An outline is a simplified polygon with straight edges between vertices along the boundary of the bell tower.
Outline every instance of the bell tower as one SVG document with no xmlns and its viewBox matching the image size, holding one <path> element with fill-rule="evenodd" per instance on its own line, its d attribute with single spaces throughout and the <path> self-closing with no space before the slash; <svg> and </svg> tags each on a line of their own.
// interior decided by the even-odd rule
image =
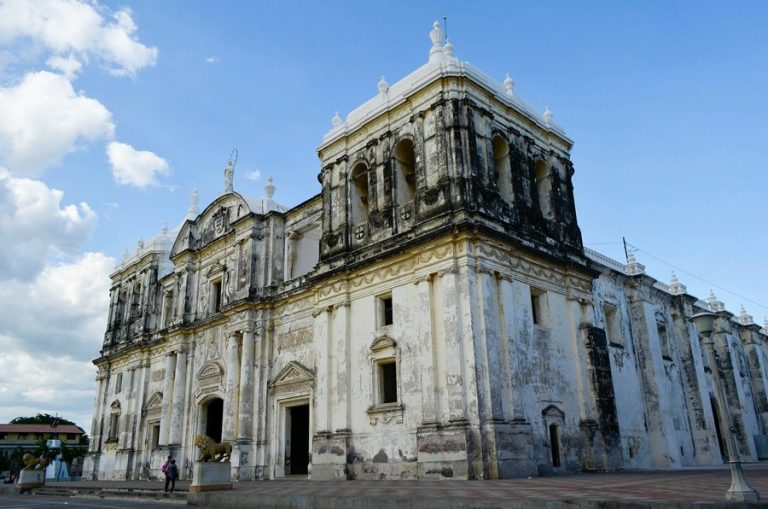
<svg viewBox="0 0 768 509">
<path fill-rule="evenodd" d="M 317 152 L 323 164 L 319 177 L 322 186 L 323 220 L 320 259 L 326 270 L 357 263 L 438 234 L 463 229 L 480 229 L 551 256 L 584 259 L 574 203 L 570 151 L 573 143 L 555 123 L 549 108 L 542 115 L 514 94 L 514 83 L 509 76 L 500 84 L 466 62 L 459 62 L 437 21 L 429 35 L 432 43 L 427 63 L 392 86 L 382 77 L 377 85 L 377 95 L 347 115 L 344 121 L 337 115 Z"/>
</svg>

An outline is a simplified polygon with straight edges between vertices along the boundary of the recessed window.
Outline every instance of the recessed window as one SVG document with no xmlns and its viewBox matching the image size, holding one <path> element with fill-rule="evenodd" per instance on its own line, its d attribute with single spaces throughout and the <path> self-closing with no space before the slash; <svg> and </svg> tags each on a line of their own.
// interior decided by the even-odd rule
<svg viewBox="0 0 768 509">
<path fill-rule="evenodd" d="M 614 345 L 623 346 L 624 344 L 620 329 L 617 308 L 613 305 L 607 303 L 603 305 L 603 313 L 605 321 L 605 331 L 608 342 Z"/>
<path fill-rule="evenodd" d="M 532 318 L 534 324 L 542 326 L 546 324 L 547 303 L 546 298 L 546 291 L 531 287 L 530 291 Z"/>
<path fill-rule="evenodd" d="M 168 327 L 171 322 L 173 307 L 172 308 L 174 295 L 173 291 L 166 291 L 164 295 L 163 306 L 163 327 Z"/>
<path fill-rule="evenodd" d="M 155 449 L 159 447 L 159 443 L 160 425 L 156 424 L 151 426 L 150 434 L 151 438 L 151 449 Z"/>
<path fill-rule="evenodd" d="M 662 357 L 666 359 L 670 360 L 672 359 L 670 347 L 669 340 L 665 323 L 661 322 L 657 322 L 657 330 L 661 351 Z"/>
<path fill-rule="evenodd" d="M 211 283 L 211 306 L 212 312 L 216 312 L 220 311 L 221 305 L 221 299 L 222 283 L 220 279 Z"/>
<path fill-rule="evenodd" d="M 382 296 L 378 298 L 378 306 L 379 322 L 380 326 L 388 326 L 393 324 L 393 302 L 391 294 L 387 294 L 389 295 Z"/>
<path fill-rule="evenodd" d="M 536 162 L 535 169 L 535 187 L 538 200 L 539 208 L 543 217 L 548 219 L 552 219 L 551 192 L 551 183 L 550 172 L 545 162 L 541 160 Z"/>
<path fill-rule="evenodd" d="M 397 402 L 397 379 L 396 364 L 395 361 L 384 363 L 379 364 L 379 377 L 380 403 L 392 403 Z"/>
<path fill-rule="evenodd" d="M 115 392 L 116 394 L 121 392 L 123 375 L 122 373 L 118 373 L 116 377 L 115 388 Z"/>
</svg>

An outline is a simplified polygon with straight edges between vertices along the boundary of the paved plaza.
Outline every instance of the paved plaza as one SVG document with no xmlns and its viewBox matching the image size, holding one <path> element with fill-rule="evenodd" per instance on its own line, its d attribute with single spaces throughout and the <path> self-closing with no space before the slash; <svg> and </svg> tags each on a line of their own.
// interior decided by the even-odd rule
<svg viewBox="0 0 768 509">
<path fill-rule="evenodd" d="M 600 474 L 583 474 L 489 481 L 314 481 L 293 479 L 236 483 L 233 491 L 187 494 L 189 504 L 205 507 L 230 508 L 364 508 L 389 507 L 401 509 L 420 508 L 504 508 L 647 507 L 691 508 L 696 507 L 740 507 L 745 505 L 727 503 L 724 496 L 730 484 L 730 473 L 727 467 L 702 469 Z M 133 490 L 156 493 L 156 497 L 162 497 L 162 483 L 142 481 L 83 481 L 72 483 L 50 483 L 46 485 L 79 490 L 102 488 L 109 492 Z M 757 464 L 745 466 L 745 476 L 752 486 L 762 494 L 764 500 L 757 504 L 768 507 L 768 465 Z M 176 491 L 186 492 L 189 482 L 179 482 Z"/>
</svg>

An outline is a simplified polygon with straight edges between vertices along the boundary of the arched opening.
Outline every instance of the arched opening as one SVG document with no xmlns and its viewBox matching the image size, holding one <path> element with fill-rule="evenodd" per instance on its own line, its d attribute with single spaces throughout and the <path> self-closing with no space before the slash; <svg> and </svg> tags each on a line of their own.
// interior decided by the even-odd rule
<svg viewBox="0 0 768 509">
<path fill-rule="evenodd" d="M 125 317 L 126 298 L 126 294 L 125 290 L 121 290 L 118 295 L 118 299 L 115 312 L 115 327 L 117 328 L 121 326 L 124 321 Z"/>
<path fill-rule="evenodd" d="M 141 301 L 141 293 L 142 287 L 141 283 L 137 283 L 134 287 L 133 290 L 130 313 L 132 318 L 137 315 L 138 315 Z"/>
<path fill-rule="evenodd" d="M 548 219 L 552 219 L 551 192 L 551 181 L 547 165 L 543 160 L 536 161 L 535 170 L 535 177 L 536 189 L 540 211 L 543 217 Z"/>
<path fill-rule="evenodd" d="M 217 442 L 221 442 L 222 434 L 223 412 L 223 399 L 215 397 L 209 400 L 202 405 L 201 412 L 202 418 L 201 429 L 203 433 Z"/>
<path fill-rule="evenodd" d="M 401 205 L 414 200 L 416 193 L 415 151 L 413 143 L 408 139 L 400 141 L 395 150 L 396 180 L 396 190 L 397 204 Z"/>
<path fill-rule="evenodd" d="M 710 397 L 711 408 L 714 420 L 715 429 L 719 448 L 721 456 L 724 460 L 726 457 L 726 453 L 723 435 L 722 434 L 720 424 L 721 424 L 719 407 L 716 402 L 714 398 Z"/>
<path fill-rule="evenodd" d="M 514 196 L 512 184 L 512 180 L 510 158 L 510 151 L 508 142 L 500 136 L 496 135 L 493 139 L 493 153 L 495 173 L 495 179 L 497 187 L 502 198 L 509 203 L 513 202 Z"/>
<path fill-rule="evenodd" d="M 558 468 L 561 466 L 560 455 L 560 449 L 558 433 L 558 426 L 555 424 L 549 424 L 549 431 L 550 445 L 552 460 L 552 465 L 554 468 Z"/>
<path fill-rule="evenodd" d="M 359 163 L 352 171 L 350 180 L 351 188 L 351 216 L 352 226 L 366 222 L 369 214 L 369 194 L 368 169 L 363 163 Z"/>
</svg>

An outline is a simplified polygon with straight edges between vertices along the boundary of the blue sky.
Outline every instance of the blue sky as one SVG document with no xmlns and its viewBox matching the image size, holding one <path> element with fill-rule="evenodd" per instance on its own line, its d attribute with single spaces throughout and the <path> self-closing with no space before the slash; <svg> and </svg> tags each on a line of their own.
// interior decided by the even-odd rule
<svg viewBox="0 0 768 509">
<path fill-rule="evenodd" d="M 651 276 L 668 283 L 672 264 L 690 292 L 705 298 L 711 288 L 733 313 L 743 304 L 759 324 L 768 313 L 766 210 L 768 119 L 768 5 L 764 2 L 331 2 L 210 2 L 171 0 L 92 3 L 0 0 L 0 313 L 0 345 L 7 354 L 0 363 L 0 421 L 41 410 L 73 416 L 88 432 L 95 385 L 90 360 L 98 355 L 105 324 L 109 272 L 126 249 L 183 219 L 193 189 L 199 190 L 202 208 L 223 190 L 222 171 L 233 148 L 239 149 L 234 189 L 260 196 L 267 176 L 274 176 L 277 201 L 291 207 L 319 192 L 317 148 L 336 110 L 343 116 L 374 95 L 381 74 L 392 84 L 427 61 L 431 21 L 448 16 L 448 35 L 460 60 L 467 60 L 501 82 L 507 71 L 516 82 L 515 92 L 541 111 L 549 105 L 556 121 L 573 140 L 577 210 L 585 245 L 622 261 L 621 236 L 642 250 L 635 254 Z M 30 371 L 43 381 L 31 385 Z M 56 370 L 33 368 L 42 362 Z M 257 181 L 245 176 L 259 171 Z"/>
</svg>

